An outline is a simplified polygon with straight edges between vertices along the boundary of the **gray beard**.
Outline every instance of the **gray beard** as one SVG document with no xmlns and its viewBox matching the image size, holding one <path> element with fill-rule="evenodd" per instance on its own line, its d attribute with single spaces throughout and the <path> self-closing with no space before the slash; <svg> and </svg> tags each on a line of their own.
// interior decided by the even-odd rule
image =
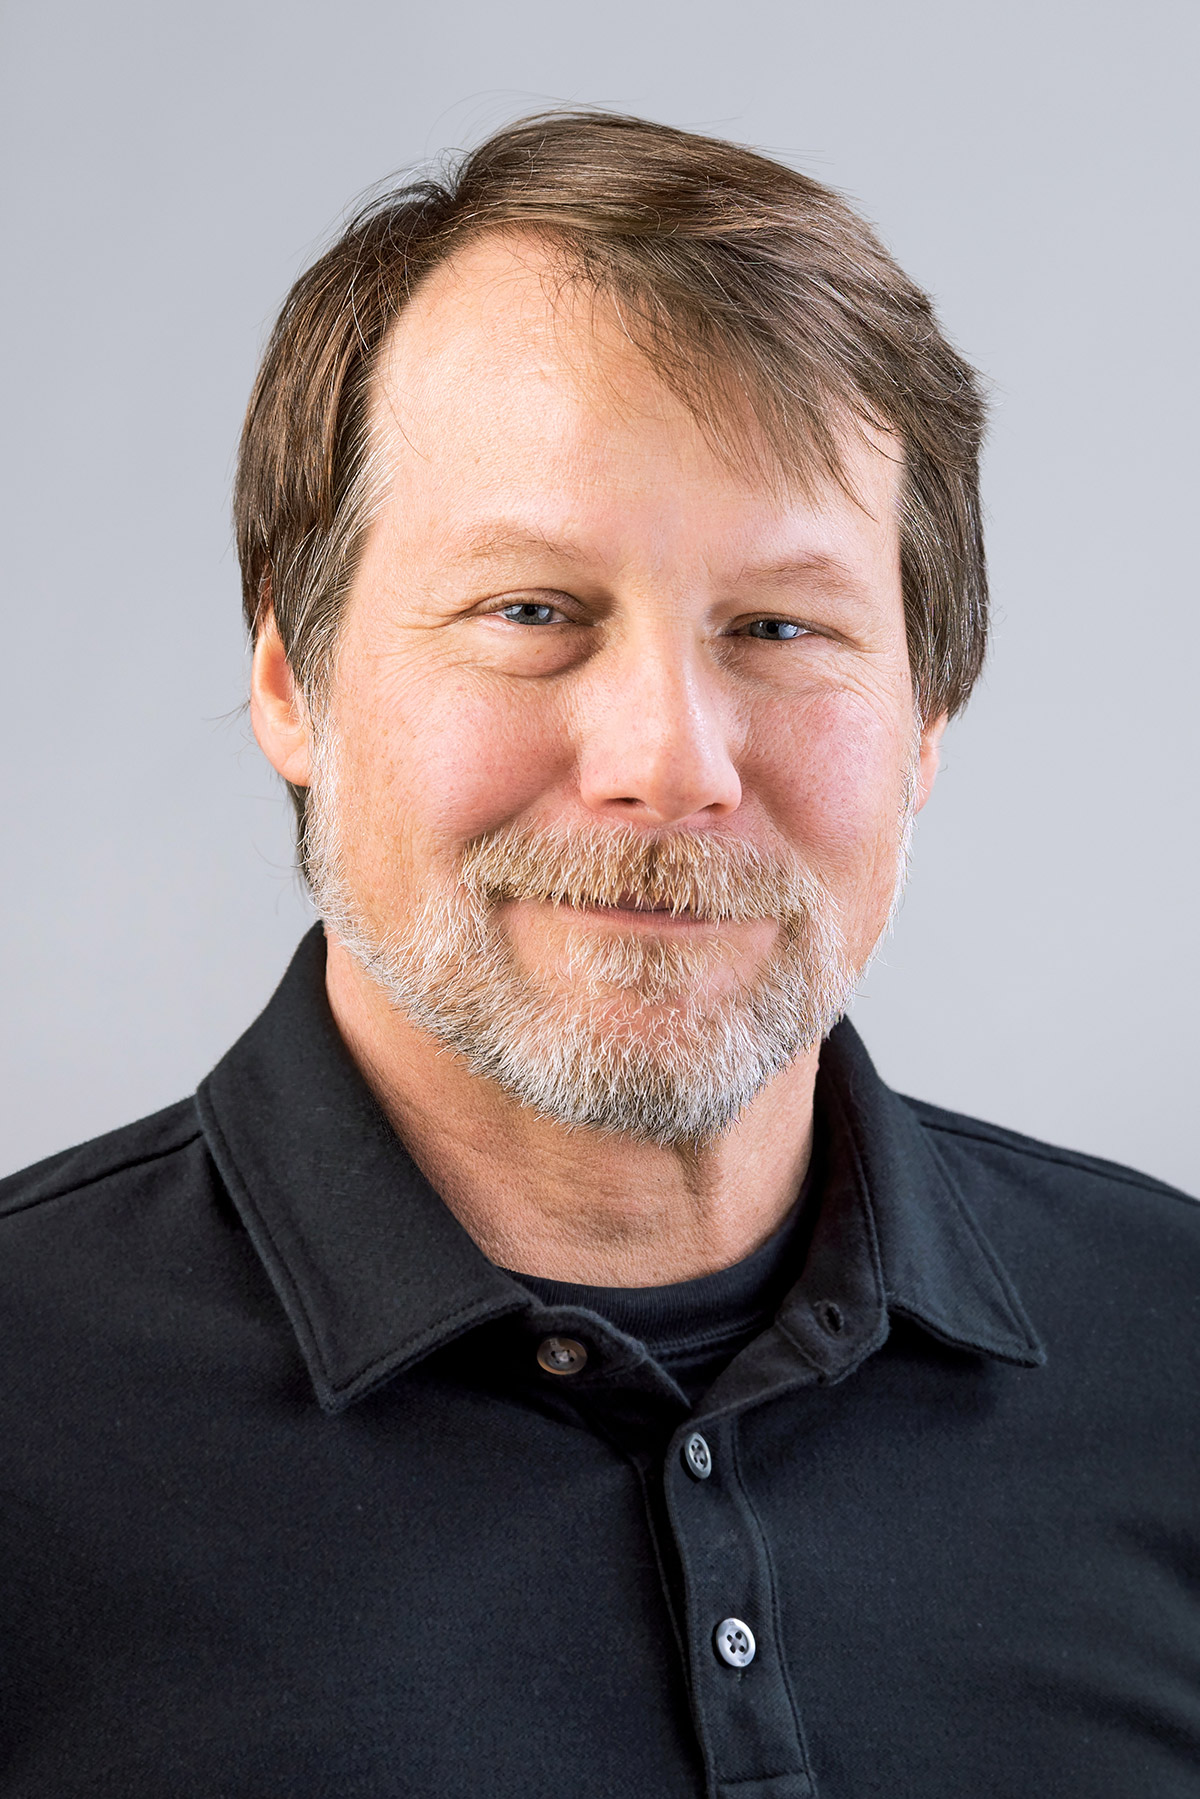
<svg viewBox="0 0 1200 1799">
<path fill-rule="evenodd" d="M 743 843 L 692 834 L 654 841 L 627 826 L 531 836 L 506 828 L 467 847 L 455 882 L 430 893 L 408 921 L 378 929 L 356 903 L 343 858 L 339 821 L 337 757 L 324 742 L 315 760 L 307 834 L 310 886 L 321 918 L 396 1008 L 521 1104 L 559 1125 L 611 1133 L 671 1147 L 704 1145 L 724 1134 L 756 1095 L 798 1057 L 819 1043 L 842 1015 L 865 966 L 850 966 L 836 902 L 821 883 L 794 863 L 782 869 Z M 567 978 L 549 979 L 519 965 L 496 908 L 507 897 L 613 903 L 617 890 L 707 917 L 777 917 L 780 939 L 755 978 L 733 991 L 707 997 L 698 978 L 730 954 L 726 942 L 685 943 L 672 938 L 566 929 Z M 899 836 L 894 914 L 902 889 L 912 812 L 911 779 Z"/>
</svg>

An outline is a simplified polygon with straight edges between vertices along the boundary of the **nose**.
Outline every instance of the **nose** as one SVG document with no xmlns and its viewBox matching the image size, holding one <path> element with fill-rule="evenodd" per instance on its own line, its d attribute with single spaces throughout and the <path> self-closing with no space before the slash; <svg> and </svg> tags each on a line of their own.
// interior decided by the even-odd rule
<svg viewBox="0 0 1200 1799">
<path fill-rule="evenodd" d="M 651 642 L 643 635 L 625 645 L 606 671 L 606 678 L 589 711 L 580 753 L 580 784 L 582 803 L 595 812 L 652 827 L 716 821 L 738 809 L 742 792 L 729 735 L 729 707 L 723 704 L 715 671 L 706 670 L 695 650 L 672 631 Z"/>
</svg>

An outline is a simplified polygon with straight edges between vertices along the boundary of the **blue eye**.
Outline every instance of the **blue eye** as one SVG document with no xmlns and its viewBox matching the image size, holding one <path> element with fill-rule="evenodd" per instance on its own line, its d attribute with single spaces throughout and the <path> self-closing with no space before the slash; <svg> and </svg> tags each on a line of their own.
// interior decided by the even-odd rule
<svg viewBox="0 0 1200 1799">
<path fill-rule="evenodd" d="M 753 621 L 746 630 L 748 635 L 771 641 L 790 640 L 802 634 L 804 627 L 794 621 L 767 618 Z"/>
<path fill-rule="evenodd" d="M 557 609 L 551 605 L 526 602 L 512 604 L 501 609 L 500 615 L 511 622 L 533 625 L 543 625 L 553 622 Z"/>
</svg>

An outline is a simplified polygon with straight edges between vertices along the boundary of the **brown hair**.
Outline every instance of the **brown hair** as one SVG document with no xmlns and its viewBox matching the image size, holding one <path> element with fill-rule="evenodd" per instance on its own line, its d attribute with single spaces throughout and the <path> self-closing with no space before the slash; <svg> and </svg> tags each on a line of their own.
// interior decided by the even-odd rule
<svg viewBox="0 0 1200 1799">
<path fill-rule="evenodd" d="M 904 274 L 860 217 L 828 187 L 740 146 L 633 118 L 597 112 L 563 112 L 525 119 L 498 132 L 439 179 L 421 179 L 372 199 L 289 293 L 272 333 L 250 401 L 241 443 L 234 507 L 247 624 L 254 634 L 272 611 L 293 671 L 310 701 L 319 690 L 370 517 L 369 399 L 379 351 L 418 279 L 482 230 L 527 228 L 559 244 L 567 271 L 618 302 L 626 329 L 717 441 L 753 452 L 745 404 L 783 471 L 805 478 L 819 468 L 838 475 L 837 422 L 849 413 L 894 434 L 903 452 L 901 558 L 909 653 L 918 708 L 925 718 L 962 708 L 978 675 L 986 644 L 987 589 L 978 493 L 978 457 L 985 415 L 978 378 L 940 333 L 929 298 Z M 304 789 L 295 789 L 303 859 Z"/>
</svg>

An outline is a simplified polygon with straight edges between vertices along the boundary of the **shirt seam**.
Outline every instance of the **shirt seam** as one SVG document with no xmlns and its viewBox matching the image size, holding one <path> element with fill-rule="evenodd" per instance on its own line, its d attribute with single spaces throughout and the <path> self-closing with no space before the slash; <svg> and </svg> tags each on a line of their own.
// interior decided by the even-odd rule
<svg viewBox="0 0 1200 1799">
<path fill-rule="evenodd" d="M 798 1699 L 793 1684 L 788 1659 L 784 1649 L 778 1577 L 767 1534 L 742 1473 L 740 1419 L 735 1416 L 730 1433 L 731 1457 L 733 1476 L 758 1540 L 769 1583 L 770 1620 L 773 1650 L 778 1660 L 781 1677 L 790 1704 L 801 1772 L 812 1786 L 813 1776 Z M 722 1785 L 751 1784 L 755 1781 L 772 1780 L 797 1773 L 794 1768 L 750 1777 L 737 1777 L 732 1781 L 721 1781 Z"/>
<path fill-rule="evenodd" d="M 481 1312 L 479 1303 L 475 1302 L 440 1317 L 434 1325 L 408 1335 L 349 1379 L 335 1384 L 329 1373 L 323 1353 L 320 1358 L 323 1378 L 330 1394 L 339 1399 L 348 1396 L 353 1399 L 362 1396 L 374 1381 L 388 1374 L 405 1356 L 405 1352 L 420 1344 L 423 1337 L 428 1339 L 428 1351 L 447 1346 L 454 1340 L 444 1334 L 462 1320 L 477 1316 L 482 1324 L 493 1317 L 510 1315 Z M 310 1315 L 304 1307 L 306 1322 L 312 1328 Z"/>
<path fill-rule="evenodd" d="M 765 1782 L 780 1779 L 794 1779 L 796 1774 L 795 1769 L 783 1769 L 772 1773 L 718 1780 L 718 1786 L 724 1791 L 741 1786 L 759 1786 Z"/>
<path fill-rule="evenodd" d="M 1036 1146 L 980 1131 L 975 1131 L 917 1116 L 922 1129 L 962 1138 L 967 1141 L 976 1142 L 1057 1166 L 1074 1168 L 1081 1172 L 1191 1205 L 1199 1203 L 1194 1197 L 1172 1186 L 1096 1158 L 1059 1149 L 1052 1145 Z"/>
<path fill-rule="evenodd" d="M 186 1137 L 166 1147 L 124 1160 L 79 1180 L 35 1196 L 22 1203 L 0 1208 L 0 1222 L 10 1217 L 15 1217 L 49 1203 L 84 1193 L 90 1187 L 113 1177 L 170 1157 L 187 1148 L 205 1134 L 198 1124 Z"/>
</svg>

